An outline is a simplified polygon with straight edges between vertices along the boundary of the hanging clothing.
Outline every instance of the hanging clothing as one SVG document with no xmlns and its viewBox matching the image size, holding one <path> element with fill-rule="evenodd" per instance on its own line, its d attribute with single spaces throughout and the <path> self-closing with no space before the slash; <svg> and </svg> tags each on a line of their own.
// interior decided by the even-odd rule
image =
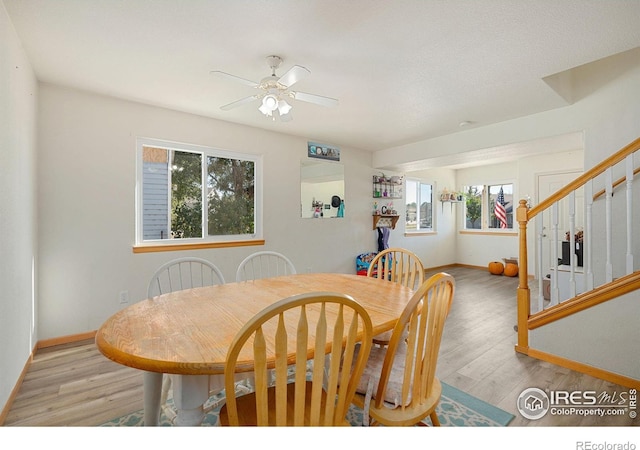
<svg viewBox="0 0 640 450">
<path fill-rule="evenodd" d="M 389 248 L 389 244 L 388 242 L 390 234 L 390 228 L 386 227 L 383 230 L 383 250 Z"/>
<path fill-rule="evenodd" d="M 389 248 L 388 240 L 389 238 L 390 233 L 390 229 L 387 227 L 379 227 L 377 228 L 378 232 L 378 252 L 380 252 L 384 250 Z"/>
</svg>

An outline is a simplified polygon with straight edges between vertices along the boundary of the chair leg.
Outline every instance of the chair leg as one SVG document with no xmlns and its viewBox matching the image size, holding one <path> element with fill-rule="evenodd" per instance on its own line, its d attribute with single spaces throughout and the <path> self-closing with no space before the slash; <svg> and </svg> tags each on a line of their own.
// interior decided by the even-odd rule
<svg viewBox="0 0 640 450">
<path fill-rule="evenodd" d="M 177 414 L 175 410 L 167 405 L 167 401 L 172 384 L 171 376 L 167 374 L 163 374 L 163 379 L 160 404 L 162 412 L 164 413 L 166 418 L 172 423 L 174 423 L 174 421 L 177 416 Z"/>
<path fill-rule="evenodd" d="M 163 376 L 163 380 L 161 396 L 161 405 L 165 404 L 168 398 L 168 394 L 171 387 L 171 378 L 168 374 L 164 374 Z"/>
<path fill-rule="evenodd" d="M 434 426 L 440 426 L 440 423 L 437 415 L 435 411 L 430 414 L 430 418 L 433 425 Z"/>
</svg>

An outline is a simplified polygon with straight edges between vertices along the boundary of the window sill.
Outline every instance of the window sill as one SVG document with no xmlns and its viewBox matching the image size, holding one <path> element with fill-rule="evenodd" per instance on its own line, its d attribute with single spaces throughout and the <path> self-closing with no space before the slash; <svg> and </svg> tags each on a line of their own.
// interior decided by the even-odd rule
<svg viewBox="0 0 640 450">
<path fill-rule="evenodd" d="M 213 248 L 222 248 L 235 247 L 250 246 L 265 245 L 265 239 L 256 239 L 254 240 L 231 241 L 223 242 L 209 242 L 193 243 L 169 244 L 155 245 L 151 244 L 137 245 L 133 246 L 133 253 L 140 253 L 161 252 L 187 250 L 193 250 Z"/>
<path fill-rule="evenodd" d="M 493 230 L 492 231 L 486 230 L 461 230 L 458 234 L 480 235 L 491 236 L 518 236 L 518 232 L 511 230 L 507 231 Z"/>
<path fill-rule="evenodd" d="M 438 233 L 435 231 L 416 231 L 414 232 L 405 232 L 404 235 L 406 237 L 411 237 L 426 236 L 435 235 Z"/>
</svg>

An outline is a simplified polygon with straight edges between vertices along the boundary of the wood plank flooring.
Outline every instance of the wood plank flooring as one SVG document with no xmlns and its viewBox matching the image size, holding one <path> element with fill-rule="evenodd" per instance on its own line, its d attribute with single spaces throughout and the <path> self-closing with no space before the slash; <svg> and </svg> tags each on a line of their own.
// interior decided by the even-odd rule
<svg viewBox="0 0 640 450">
<path fill-rule="evenodd" d="M 547 415 L 538 421 L 525 420 L 517 411 L 516 400 L 522 391 L 527 388 L 606 391 L 610 394 L 624 392 L 628 389 L 579 373 L 515 353 L 516 334 L 513 328 L 516 317 L 516 298 L 517 278 L 490 275 L 486 270 L 455 267 L 446 270 L 455 277 L 457 286 L 451 313 L 446 324 L 437 370 L 440 380 L 516 415 L 510 426 L 638 426 L 640 421 L 626 416 L 592 417 Z M 94 426 L 136 410 L 143 409 L 142 372 L 112 362 L 101 355 L 91 340 L 79 343 L 39 350 L 35 356 L 19 392 L 6 418 L 4 426 Z"/>
</svg>

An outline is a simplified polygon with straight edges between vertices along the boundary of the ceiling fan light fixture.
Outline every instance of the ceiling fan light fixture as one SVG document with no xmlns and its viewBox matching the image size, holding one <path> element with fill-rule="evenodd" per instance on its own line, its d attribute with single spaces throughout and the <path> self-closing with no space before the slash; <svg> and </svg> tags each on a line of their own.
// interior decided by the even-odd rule
<svg viewBox="0 0 640 450">
<path fill-rule="evenodd" d="M 285 100 L 280 100 L 278 103 L 278 110 L 280 114 L 280 115 L 284 115 L 288 114 L 291 110 L 292 106 L 288 104 Z"/>
<path fill-rule="evenodd" d="M 273 111 L 271 109 L 267 107 L 263 104 L 261 104 L 258 109 L 265 115 L 267 116 L 271 116 Z"/>
<path fill-rule="evenodd" d="M 271 111 L 273 111 L 277 108 L 278 104 L 278 99 L 275 95 L 271 94 L 269 94 L 264 97 L 262 102 L 263 106 Z"/>
</svg>

